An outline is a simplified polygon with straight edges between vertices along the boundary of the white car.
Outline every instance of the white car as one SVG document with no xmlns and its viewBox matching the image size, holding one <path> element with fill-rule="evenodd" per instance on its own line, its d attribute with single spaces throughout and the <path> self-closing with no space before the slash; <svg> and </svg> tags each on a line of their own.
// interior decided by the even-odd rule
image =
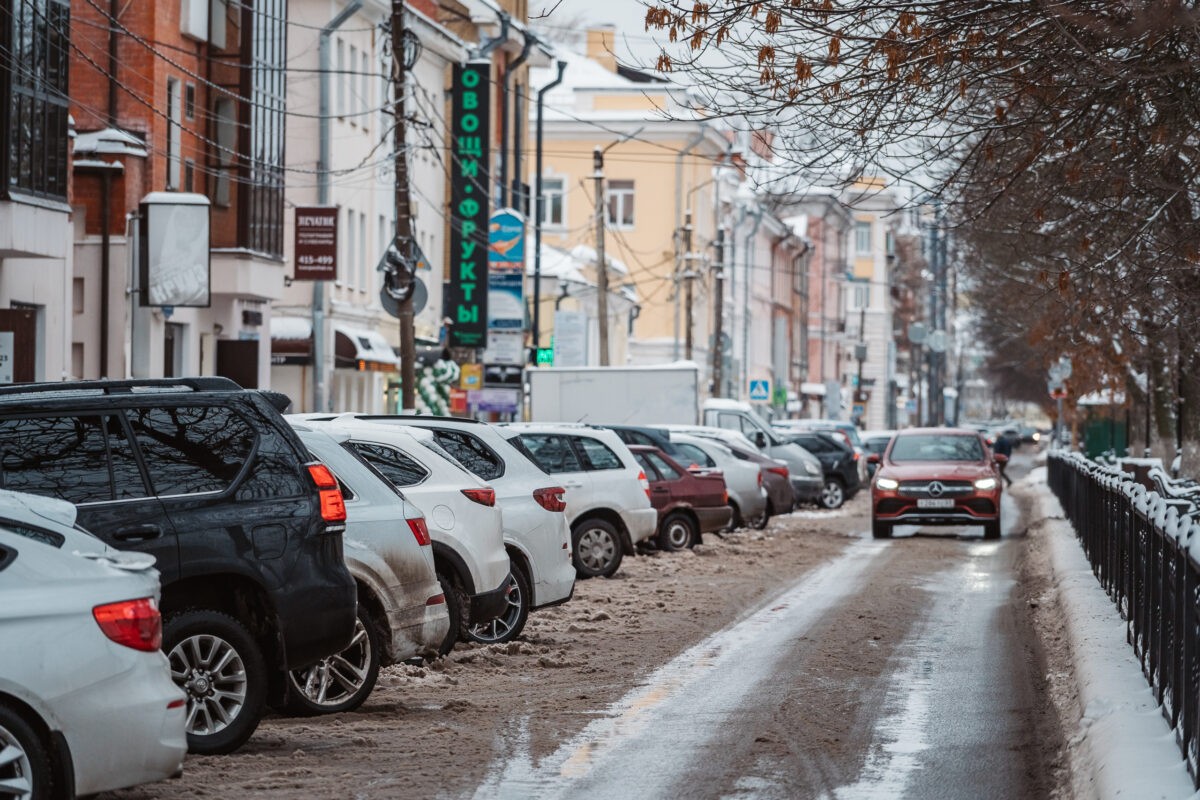
<svg viewBox="0 0 1200 800">
<path fill-rule="evenodd" d="M 118 551 L 74 527 L 75 507 L 64 501 L 0 491 L 0 643 L 0 715 L 0 797 L 31 798 L 89 795 L 179 775 L 187 749 L 185 726 L 188 699 L 171 678 L 167 657 L 161 652 L 162 624 L 158 606 L 160 587 L 153 555 Z"/>
<path fill-rule="evenodd" d="M 380 667 L 437 652 L 450 628 L 444 592 L 437 581 L 430 536 L 422 513 L 385 479 L 345 445 L 349 436 L 332 434 L 292 420 L 292 425 L 309 451 L 333 472 L 344 495 L 347 518 L 343 546 L 346 564 L 358 587 L 358 618 L 352 643 L 342 652 L 322 659 L 317 664 L 288 672 L 288 706 L 295 712 L 308 714 L 350 711 L 362 704 L 373 689 Z"/>
<path fill-rule="evenodd" d="M 543 470 L 562 482 L 566 490 L 566 513 L 571 528 L 574 563 L 579 577 L 610 576 L 616 572 L 624 555 L 634 553 L 636 544 L 653 536 L 657 527 L 657 512 L 650 503 L 649 483 L 644 472 L 620 438 L 611 430 L 567 423 L 520 423 L 505 426 L 518 433 L 524 452 Z"/>
<path fill-rule="evenodd" d="M 352 413 L 337 416 L 306 414 L 287 417 L 307 422 L 330 432 L 348 435 L 351 448 L 384 477 L 423 513 L 432 541 L 436 574 L 445 594 L 451 626 L 438 652 L 448 653 L 456 640 L 466 635 L 471 626 L 486 623 L 502 615 L 507 608 L 510 562 L 504 545 L 502 515 L 495 503 L 495 490 L 464 469 L 436 443 L 430 432 L 416 428 L 359 420 Z"/>
<path fill-rule="evenodd" d="M 448 417 L 414 416 L 360 416 L 361 419 L 382 424 L 409 425 L 430 431 L 437 443 L 464 467 L 494 488 L 503 517 L 505 544 L 509 552 L 512 574 L 507 611 L 493 621 L 472 626 L 470 636 L 477 641 L 492 643 L 508 641 L 520 634 L 530 611 L 564 603 L 573 595 L 575 576 L 570 544 L 570 530 L 565 514 L 564 489 L 551 478 L 511 442 L 519 436 L 517 431 L 471 420 Z"/>
<path fill-rule="evenodd" d="M 715 439 L 672 433 L 671 442 L 679 452 L 678 463 L 689 466 L 693 464 L 698 468 L 720 470 L 724 476 L 733 512 L 730 529 L 736 529 L 747 525 L 746 521 L 760 518 L 767 508 L 767 497 L 763 484 L 762 470 L 757 463 L 739 459 L 727 446 Z"/>
</svg>

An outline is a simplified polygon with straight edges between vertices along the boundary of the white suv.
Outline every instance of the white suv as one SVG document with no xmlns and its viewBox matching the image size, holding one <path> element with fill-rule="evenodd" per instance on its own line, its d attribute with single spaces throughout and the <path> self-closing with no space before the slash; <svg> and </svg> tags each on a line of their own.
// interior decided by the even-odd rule
<svg viewBox="0 0 1200 800">
<path fill-rule="evenodd" d="M 450 620 L 449 632 L 438 652 L 448 653 L 456 640 L 467 635 L 470 626 L 486 623 L 503 614 L 507 607 L 510 563 L 504 544 L 501 510 L 495 506 L 495 490 L 464 469 L 436 443 L 429 432 L 417 428 L 363 421 L 350 414 L 336 416 L 309 414 L 292 417 L 337 433 L 348 434 L 351 448 L 381 474 L 423 512 L 433 543 L 433 553 L 438 579 L 445 593 Z"/>
<path fill-rule="evenodd" d="M 657 524 L 657 511 L 651 506 L 648 480 L 627 447 L 614 431 L 566 423 L 522 423 L 505 426 L 518 433 L 524 451 L 541 469 L 561 480 L 566 490 L 567 519 L 571 527 L 574 563 L 579 577 L 610 576 L 616 572 L 625 554 L 633 554 L 636 543 L 653 537 Z"/>
<path fill-rule="evenodd" d="M 518 432 L 467 419 L 425 416 L 361 416 L 357 419 L 383 424 L 408 425 L 430 431 L 437 443 L 463 466 L 495 489 L 503 517 L 505 544 L 509 552 L 512 573 L 508 610 L 495 620 L 471 627 L 470 638 L 487 643 L 504 642 L 516 637 L 524 627 L 529 611 L 564 603 L 572 596 L 575 578 L 563 495 L 566 490 L 529 459 L 510 440 L 518 439 Z"/>
</svg>

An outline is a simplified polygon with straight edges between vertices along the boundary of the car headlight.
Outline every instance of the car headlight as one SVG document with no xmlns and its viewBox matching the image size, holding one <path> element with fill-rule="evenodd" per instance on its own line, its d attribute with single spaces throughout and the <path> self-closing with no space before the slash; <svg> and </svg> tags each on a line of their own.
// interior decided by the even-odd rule
<svg viewBox="0 0 1200 800">
<path fill-rule="evenodd" d="M 893 491 L 899 488 L 899 482 L 893 479 L 880 477 L 876 482 L 876 487 L 881 490 L 888 491 Z"/>
<path fill-rule="evenodd" d="M 995 488 L 997 484 L 996 478 L 989 477 L 976 480 L 974 483 L 974 488 L 978 490 L 985 491 L 991 490 Z"/>
<path fill-rule="evenodd" d="M 814 476 L 821 476 L 821 468 L 817 465 L 810 462 L 805 462 L 805 469 L 808 474 Z"/>
</svg>

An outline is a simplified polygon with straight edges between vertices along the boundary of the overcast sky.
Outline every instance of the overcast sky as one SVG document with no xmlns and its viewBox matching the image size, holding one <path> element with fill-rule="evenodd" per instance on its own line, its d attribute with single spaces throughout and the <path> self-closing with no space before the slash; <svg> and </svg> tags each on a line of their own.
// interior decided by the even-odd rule
<svg viewBox="0 0 1200 800">
<path fill-rule="evenodd" d="M 617 40 L 615 50 L 620 61 L 631 65 L 654 66 L 659 50 L 650 33 L 645 31 L 645 19 L 646 7 L 641 0 L 564 0 L 556 6 L 557 0 L 532 0 L 528 6 L 532 24 L 556 36 L 568 36 L 591 25 L 612 24 L 617 28 Z M 532 19 L 548 12 L 548 16 L 543 19 Z"/>
</svg>

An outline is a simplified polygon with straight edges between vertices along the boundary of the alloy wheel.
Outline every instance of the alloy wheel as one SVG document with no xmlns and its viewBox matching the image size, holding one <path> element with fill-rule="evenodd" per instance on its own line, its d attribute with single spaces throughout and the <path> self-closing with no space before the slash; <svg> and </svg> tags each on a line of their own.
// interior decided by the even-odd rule
<svg viewBox="0 0 1200 800">
<path fill-rule="evenodd" d="M 247 675 L 242 658 L 231 644 L 218 636 L 207 634 L 197 634 L 181 640 L 168 654 L 172 678 L 186 692 L 188 699 L 186 730 L 188 734 L 203 736 L 219 733 L 230 725 L 245 705 L 247 693 Z"/>
<path fill-rule="evenodd" d="M 310 667 L 289 671 L 288 676 L 293 688 L 304 695 L 312 703 L 319 706 L 335 706 L 343 702 L 362 688 L 367 679 L 372 656 L 370 640 L 362 620 L 358 618 L 351 642 L 342 652 L 324 658 Z"/>
<path fill-rule="evenodd" d="M 496 642 L 504 640 L 520 619 L 522 609 L 523 599 L 520 587 L 515 578 L 510 575 L 506 586 L 505 595 L 507 604 L 503 613 L 495 619 L 486 623 L 481 623 L 471 627 L 471 636 L 478 641 L 486 643 Z"/>
<path fill-rule="evenodd" d="M 579 559 L 587 568 L 597 571 L 601 571 L 612 561 L 616 553 L 616 543 L 607 531 L 597 528 L 588 528 L 582 532 L 579 541 L 577 554 Z"/>
<path fill-rule="evenodd" d="M 844 493 L 840 484 L 836 481 L 830 480 L 824 486 L 821 497 L 823 506 L 828 509 L 832 509 L 840 507 L 844 501 Z"/>
<path fill-rule="evenodd" d="M 670 547 L 677 550 L 684 549 L 690 544 L 691 538 L 691 531 L 686 522 L 677 519 L 670 524 L 666 530 L 666 538 Z"/>
<path fill-rule="evenodd" d="M 30 800 L 33 796 L 33 768 L 28 754 L 17 737 L 5 727 L 0 726 L 0 798 L 7 800 Z"/>
</svg>

